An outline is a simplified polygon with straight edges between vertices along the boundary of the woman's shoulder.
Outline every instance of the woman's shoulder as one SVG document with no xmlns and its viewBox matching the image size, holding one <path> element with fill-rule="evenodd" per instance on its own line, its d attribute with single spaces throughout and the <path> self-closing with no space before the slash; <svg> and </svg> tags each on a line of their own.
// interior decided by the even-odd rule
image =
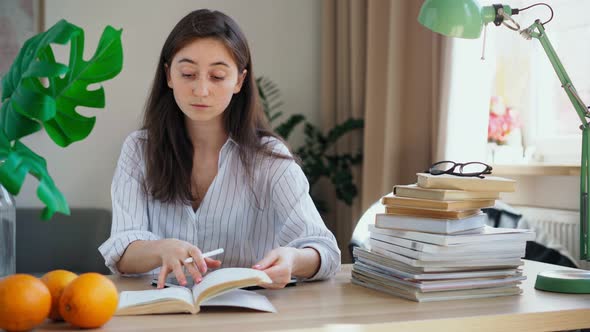
<svg viewBox="0 0 590 332">
<path fill-rule="evenodd" d="M 261 138 L 261 144 L 265 146 L 266 152 L 260 162 L 258 170 L 266 175 L 263 176 L 270 176 L 269 180 L 272 183 L 276 182 L 276 179 L 281 177 L 281 175 L 288 171 L 300 172 L 301 168 L 297 160 L 286 143 L 280 139 L 272 136 L 269 136 Z"/>
<path fill-rule="evenodd" d="M 147 140 L 147 131 L 148 130 L 142 129 L 131 132 L 127 137 L 126 139 L 126 143 L 127 141 L 135 143 L 141 142 Z"/>
<path fill-rule="evenodd" d="M 147 131 L 142 129 L 143 130 L 137 130 L 130 133 L 126 138 L 123 145 L 124 147 L 131 146 L 136 146 L 145 144 L 147 140 Z"/>
<path fill-rule="evenodd" d="M 260 144 L 274 154 L 278 154 L 284 156 L 293 157 L 289 148 L 285 143 L 285 142 L 278 138 L 271 136 L 265 136 L 260 139 Z"/>
<path fill-rule="evenodd" d="M 130 160 L 128 161 L 133 161 L 137 162 L 143 159 L 143 148 L 147 140 L 147 134 L 146 130 L 138 130 L 129 134 L 126 138 L 123 144 L 121 154 L 125 158 Z"/>
</svg>

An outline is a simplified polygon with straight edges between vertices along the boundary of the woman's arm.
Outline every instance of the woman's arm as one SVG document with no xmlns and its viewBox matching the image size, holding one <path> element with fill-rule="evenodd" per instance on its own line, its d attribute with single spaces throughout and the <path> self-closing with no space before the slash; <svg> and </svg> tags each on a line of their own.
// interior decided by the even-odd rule
<svg viewBox="0 0 590 332">
<path fill-rule="evenodd" d="M 284 279 L 294 276 L 301 279 L 325 279 L 334 275 L 340 269 L 340 252 L 334 236 L 326 227 L 309 194 L 309 184 L 300 166 L 292 160 L 283 160 L 271 164 L 268 174 L 272 174 L 269 180 L 271 191 L 271 207 L 276 213 L 278 226 L 276 236 L 281 247 L 271 251 L 257 264 L 270 275 L 274 282 L 280 284 L 286 283 Z M 284 154 L 289 151 L 278 151 Z"/>
<path fill-rule="evenodd" d="M 135 241 L 129 244 L 123 255 L 116 265 L 117 269 L 122 273 L 129 274 L 141 274 L 155 269 L 161 266 L 161 258 L 159 248 L 163 240 L 138 240 L 140 241 Z"/>
<path fill-rule="evenodd" d="M 128 136 L 122 147 L 120 156 L 116 167 L 111 186 L 112 214 L 111 237 L 98 248 L 104 258 L 106 266 L 115 274 L 132 272 L 119 270 L 119 263 L 130 245 L 137 242 L 151 242 L 161 239 L 158 235 L 153 233 L 149 226 L 148 201 L 142 183 L 144 177 L 143 170 L 142 144 L 143 139 L 141 132 L 134 132 Z M 139 269 L 135 268 L 133 273 L 143 273 L 151 271 L 150 269 Z M 148 264 L 154 268 L 157 268 L 152 264 Z"/>
<path fill-rule="evenodd" d="M 292 275 L 295 277 L 305 279 L 313 277 L 318 271 L 321 263 L 320 256 L 316 249 L 310 248 L 303 248 L 301 249 L 297 249 L 297 254 L 294 261 Z"/>
</svg>

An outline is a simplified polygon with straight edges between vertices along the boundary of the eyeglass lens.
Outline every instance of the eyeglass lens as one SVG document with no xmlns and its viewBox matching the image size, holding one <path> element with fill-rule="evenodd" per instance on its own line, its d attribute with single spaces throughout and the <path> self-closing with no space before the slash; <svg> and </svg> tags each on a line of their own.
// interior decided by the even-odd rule
<svg viewBox="0 0 590 332">
<path fill-rule="evenodd" d="M 459 171 L 462 174 L 468 175 L 469 174 L 480 174 L 486 171 L 486 170 L 488 166 L 485 164 L 477 162 L 470 162 L 472 163 L 467 163 L 463 165 Z"/>
<path fill-rule="evenodd" d="M 443 174 L 448 172 L 455 167 L 456 164 L 454 162 L 442 161 L 444 162 L 440 162 L 433 165 L 432 166 L 430 170 L 430 173 L 434 175 L 438 175 Z"/>
</svg>

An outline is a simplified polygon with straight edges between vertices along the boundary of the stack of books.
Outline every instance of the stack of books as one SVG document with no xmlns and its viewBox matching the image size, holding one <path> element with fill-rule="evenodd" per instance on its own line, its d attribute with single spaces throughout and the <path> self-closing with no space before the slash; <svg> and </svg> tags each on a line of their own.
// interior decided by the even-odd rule
<svg viewBox="0 0 590 332">
<path fill-rule="evenodd" d="M 394 194 L 382 198 L 386 213 L 376 215 L 375 225 L 369 225 L 370 239 L 370 249 L 354 248 L 353 283 L 419 302 L 489 297 L 521 294 L 520 283 L 526 278 L 519 268 L 523 263 L 521 259 L 525 254 L 526 242 L 535 238 L 535 234 L 529 230 L 486 227 L 486 215 L 479 209 L 493 206 L 500 192 L 515 191 L 515 180 L 489 176 L 482 179 L 474 177 L 463 177 L 418 173 L 418 180 L 416 185 L 399 185 L 394 187 Z"/>
</svg>

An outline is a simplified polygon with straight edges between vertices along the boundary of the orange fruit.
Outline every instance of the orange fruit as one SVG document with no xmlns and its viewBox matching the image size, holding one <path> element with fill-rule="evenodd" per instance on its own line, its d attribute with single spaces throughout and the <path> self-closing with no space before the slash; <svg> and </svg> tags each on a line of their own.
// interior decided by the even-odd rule
<svg viewBox="0 0 590 332">
<path fill-rule="evenodd" d="M 67 285 L 64 290 L 60 299 L 59 306 L 59 310 L 61 315 L 65 321 L 77 327 L 86 328 L 96 328 L 105 324 L 113 315 L 117 309 L 118 301 L 118 292 L 116 287 L 113 282 L 103 275 L 96 273 L 84 273 Z"/>
<path fill-rule="evenodd" d="M 52 301 L 50 313 L 49 318 L 53 320 L 63 320 L 59 312 L 59 300 L 64 289 L 67 285 L 78 276 L 74 273 L 69 271 L 63 270 L 56 270 L 46 273 L 40 280 L 46 285 L 50 292 Z"/>
<path fill-rule="evenodd" d="M 47 317 L 51 308 L 51 295 L 48 289 L 42 281 L 30 275 L 24 274 L 14 274 L 0 280 L 0 329 L 4 329 L 10 331 L 24 331 L 29 330 L 42 323 Z"/>
</svg>

